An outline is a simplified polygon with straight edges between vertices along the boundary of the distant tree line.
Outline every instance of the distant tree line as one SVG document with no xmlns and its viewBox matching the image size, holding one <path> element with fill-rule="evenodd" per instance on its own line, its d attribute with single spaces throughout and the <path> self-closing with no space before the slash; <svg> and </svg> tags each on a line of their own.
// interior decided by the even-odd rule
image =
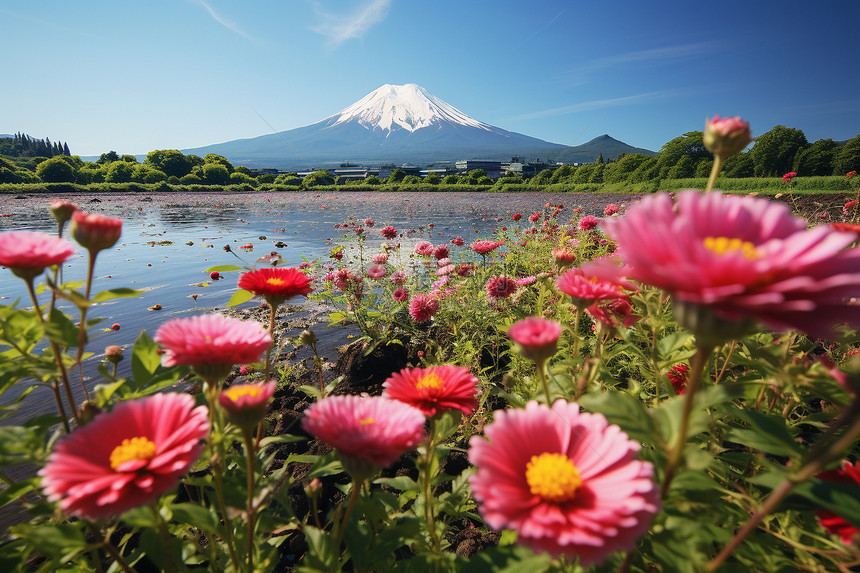
<svg viewBox="0 0 860 573">
<path fill-rule="evenodd" d="M 67 146 L 18 134 L 13 138 L 0 141 L 0 183 L 74 183 L 82 185 L 124 183 L 187 185 L 244 185 L 254 187 L 264 184 L 309 188 L 336 185 L 336 178 L 326 170 L 316 171 L 302 178 L 295 172 L 277 174 L 265 173 L 259 174 L 244 166 L 234 166 L 223 156 L 211 153 L 203 157 L 184 154 L 177 150 L 153 150 L 140 163 L 134 155 L 119 155 L 114 150 L 103 154 L 94 162 L 85 162 L 80 157 L 69 155 Z M 442 176 L 433 172 L 423 178 L 395 169 L 386 179 L 374 175 L 348 185 L 379 186 L 451 185 L 492 186 L 526 184 L 539 187 L 556 184 L 629 184 L 708 177 L 714 159 L 703 143 L 701 131 L 691 131 L 669 141 L 653 156 L 637 153 L 623 155 L 612 161 L 605 161 L 601 155 L 593 164 L 566 165 L 545 169 L 530 179 L 523 179 L 520 174 L 509 172 L 494 183 L 481 169 Z M 778 177 L 793 170 L 800 176 L 843 176 L 849 172 L 860 170 L 860 135 L 845 142 L 823 139 L 810 144 L 802 131 L 780 125 L 758 137 L 750 149 L 730 157 L 724 164 L 721 176 L 732 178 Z M 32 149 L 53 150 L 53 155 L 22 155 L 25 145 Z M 3 153 L 4 146 L 18 146 L 17 154 Z"/>
<path fill-rule="evenodd" d="M 67 143 L 55 142 L 51 142 L 49 138 L 41 139 L 35 139 L 28 135 L 18 132 L 11 138 L 0 138 L 0 155 L 12 157 L 44 157 L 48 158 L 60 155 L 71 156 Z"/>
</svg>

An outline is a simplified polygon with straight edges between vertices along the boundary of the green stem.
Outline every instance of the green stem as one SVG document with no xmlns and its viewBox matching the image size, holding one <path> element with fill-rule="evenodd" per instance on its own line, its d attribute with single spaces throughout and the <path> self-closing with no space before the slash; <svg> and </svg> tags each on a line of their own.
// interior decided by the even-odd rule
<svg viewBox="0 0 860 573">
<path fill-rule="evenodd" d="M 337 526 L 336 541 L 336 547 L 338 551 L 342 543 L 348 521 L 354 508 L 362 486 L 358 481 L 354 481 L 348 504 L 342 519 Z"/>
<path fill-rule="evenodd" d="M 541 382 L 546 400 L 547 405 L 551 407 L 552 403 L 547 377 L 545 369 L 547 360 L 542 360 L 536 364 L 536 368 L 540 382 Z"/>
<path fill-rule="evenodd" d="M 91 524 L 89 526 L 96 541 L 98 547 L 103 547 L 121 570 L 127 573 L 136 573 L 136 570 L 125 561 L 115 546 L 106 538 L 102 534 L 96 527 Z"/>
<path fill-rule="evenodd" d="M 676 445 L 671 453 L 665 469 L 664 478 L 661 490 L 661 498 L 665 498 L 682 458 L 687 439 L 689 420 L 695 396 L 700 388 L 705 367 L 713 349 L 699 346 L 693 358 L 690 377 L 688 381 L 683 404 L 680 425 Z"/>
<path fill-rule="evenodd" d="M 61 376 L 74 417 L 76 425 L 78 421 L 74 400 L 69 386 L 67 374 L 64 366 L 62 360 L 58 345 L 54 341 L 49 341 L 55 363 L 61 372 Z M 70 433 L 70 428 L 66 411 L 62 401 L 57 382 L 54 378 L 51 386 L 54 393 L 58 408 L 58 412 L 61 418 L 66 433 Z M 40 322 L 44 325 L 45 321 L 38 303 L 37 297 L 31 278 L 25 281 L 30 296 L 34 306 L 34 311 Z"/>
<path fill-rule="evenodd" d="M 441 545 L 436 530 L 432 499 L 432 470 L 435 460 L 435 445 L 436 423 L 435 417 L 430 417 L 430 431 L 426 447 L 423 476 L 423 487 L 425 518 L 430 536 L 432 541 L 434 551 L 437 556 L 441 555 Z"/>
<path fill-rule="evenodd" d="M 714 155 L 714 160 L 708 182 L 704 193 L 710 192 L 714 187 L 716 183 L 717 178 L 722 166 L 723 160 L 719 155 Z"/>
<path fill-rule="evenodd" d="M 243 430 L 243 435 L 246 453 L 247 475 L 247 514 L 248 518 L 247 533 L 247 541 L 248 571 L 253 573 L 254 553 L 254 538 L 255 521 L 256 517 L 254 505 L 255 467 L 255 462 L 253 438 L 250 431 Z"/>
<path fill-rule="evenodd" d="M 88 307 L 85 305 L 80 308 L 80 321 L 79 328 L 78 347 L 76 355 L 76 363 L 78 366 L 81 385 L 87 400 L 91 399 L 90 398 L 84 382 L 84 378 L 82 368 L 82 360 L 85 346 L 86 336 L 86 319 Z M 89 251 L 89 257 L 85 291 L 85 302 L 89 303 L 94 274 L 94 270 L 97 251 Z"/>
<path fill-rule="evenodd" d="M 170 567 L 170 571 L 177 571 L 185 570 L 184 563 L 181 557 L 176 555 L 171 541 L 172 539 L 167 526 L 166 522 L 156 507 L 149 505 L 150 509 L 157 523 L 158 532 L 162 540 L 167 558 Z"/>
<path fill-rule="evenodd" d="M 860 435 L 860 419 L 857 415 L 860 411 L 860 399 L 856 399 L 843 414 L 839 419 L 850 423 L 850 427 L 842 436 L 828 445 L 828 438 L 833 432 L 828 433 L 818 444 L 811 454 L 811 458 L 794 474 L 786 477 L 771 493 L 758 510 L 716 557 L 707 566 L 705 571 L 713 571 L 733 554 L 746 537 L 760 524 L 767 515 L 776 510 L 781 503 L 791 493 L 795 486 L 813 477 L 826 468 L 828 464 L 840 456 L 855 443 Z"/>
<path fill-rule="evenodd" d="M 226 458 L 223 445 L 223 434 L 219 416 L 216 415 L 217 387 L 207 380 L 207 397 L 209 404 L 209 417 L 211 429 L 210 439 L 215 452 L 210 464 L 214 481 L 216 496 L 224 524 L 224 537 L 235 572 L 242 570 L 235 550 L 232 527 L 232 522 L 228 515 L 226 502 L 224 497 L 222 460 Z"/>
</svg>

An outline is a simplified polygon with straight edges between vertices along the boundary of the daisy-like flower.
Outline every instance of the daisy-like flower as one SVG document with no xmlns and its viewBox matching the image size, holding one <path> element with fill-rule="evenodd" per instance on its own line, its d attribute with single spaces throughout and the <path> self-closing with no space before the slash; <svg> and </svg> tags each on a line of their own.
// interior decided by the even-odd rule
<svg viewBox="0 0 860 573">
<path fill-rule="evenodd" d="M 380 279 L 385 277 L 387 273 L 386 269 L 383 265 L 379 264 L 374 264 L 368 268 L 367 273 L 368 276 L 373 279 Z"/>
<path fill-rule="evenodd" d="M 496 300 L 510 297 L 515 293 L 518 287 L 517 282 L 510 277 L 503 275 L 491 277 L 486 283 L 485 288 L 488 298 Z"/>
<path fill-rule="evenodd" d="M 459 236 L 457 237 L 456 237 L 451 241 L 454 245 L 458 246 L 462 246 L 465 242 L 463 238 Z"/>
<path fill-rule="evenodd" d="M 728 330 L 751 321 L 759 322 L 774 330 L 798 329 L 816 337 L 828 337 L 836 324 L 844 322 L 860 328 L 860 306 L 849 305 L 849 298 L 860 297 L 860 250 L 847 248 L 856 240 L 856 234 L 838 232 L 826 224 L 807 230 L 804 219 L 792 215 L 789 206 L 764 199 L 685 191 L 677 195 L 677 204 L 666 194 L 649 196 L 629 209 L 626 216 L 604 222 L 605 230 L 619 245 L 630 278 L 662 288 L 672 294 L 683 323 L 698 336 L 723 334 L 719 343 L 737 336 Z M 709 324 L 702 312 L 712 314 L 721 324 Z"/>
<path fill-rule="evenodd" d="M 512 216 L 512 220 L 515 222 L 519 221 L 522 217 L 522 214 L 520 213 L 514 213 Z"/>
<path fill-rule="evenodd" d="M 449 274 L 455 270 L 456 265 L 452 264 L 448 264 L 437 269 L 434 273 L 438 276 L 443 276 Z"/>
<path fill-rule="evenodd" d="M 585 309 L 587 313 L 597 320 L 610 327 L 616 327 L 621 325 L 628 327 L 636 323 L 642 317 L 632 314 L 633 308 L 629 298 L 625 294 L 618 298 L 602 300 L 596 302 Z"/>
<path fill-rule="evenodd" d="M 247 431 L 253 429 L 265 416 L 267 406 L 274 393 L 276 385 L 275 380 L 261 384 L 235 384 L 224 390 L 218 396 L 219 405 L 226 414 L 229 422 Z"/>
<path fill-rule="evenodd" d="M 434 257 L 438 260 L 448 258 L 450 253 L 449 248 L 446 244 L 441 244 L 436 246 L 433 253 Z"/>
<path fill-rule="evenodd" d="M 516 280 L 516 284 L 519 286 L 527 286 L 532 284 L 536 282 L 537 278 L 535 275 L 531 275 L 517 279 Z"/>
<path fill-rule="evenodd" d="M 417 254 L 421 256 L 432 256 L 434 251 L 434 245 L 428 241 L 421 241 L 416 244 L 414 251 Z"/>
<path fill-rule="evenodd" d="M 406 273 L 402 270 L 397 270 L 392 273 L 390 279 L 393 285 L 401 285 L 406 283 L 408 279 Z"/>
<path fill-rule="evenodd" d="M 825 509 L 820 509 L 815 512 L 818 522 L 828 533 L 839 536 L 842 542 L 847 545 L 852 543 L 860 529 L 839 516 Z M 848 486 L 855 486 L 860 495 L 860 463 L 852 463 L 844 459 L 840 469 L 826 471 L 815 475 L 818 479 Z"/>
<path fill-rule="evenodd" d="M 264 297 L 271 306 L 277 306 L 295 296 L 305 296 L 313 290 L 310 284 L 310 278 L 298 269 L 292 268 L 276 267 L 274 268 L 264 268 L 245 273 L 239 278 L 238 287 L 251 292 L 255 295 Z"/>
<path fill-rule="evenodd" d="M 576 254 L 564 247 L 560 248 L 552 249 L 552 255 L 556 262 L 560 267 L 569 266 L 574 262 L 576 258 Z"/>
<path fill-rule="evenodd" d="M 355 476 L 365 477 L 397 461 L 401 455 L 417 446 L 424 438 L 424 414 L 418 409 L 405 403 L 382 397 L 366 397 L 351 395 L 326 397 L 307 408 L 302 424 L 305 430 L 336 449 L 346 470 Z"/>
<path fill-rule="evenodd" d="M 394 301 L 401 302 L 408 300 L 408 291 L 403 287 L 401 286 L 394 289 L 392 293 L 392 298 Z"/>
<path fill-rule="evenodd" d="M 389 255 L 386 253 L 377 253 L 372 258 L 373 263 L 382 265 L 388 263 Z"/>
<path fill-rule="evenodd" d="M 575 305 L 582 309 L 600 300 L 615 299 L 623 296 L 623 292 L 618 284 L 609 280 L 605 280 L 600 277 L 587 274 L 582 268 L 576 267 L 561 274 L 556 281 L 556 288 L 562 292 L 572 297 Z"/>
<path fill-rule="evenodd" d="M 482 256 L 494 250 L 503 245 L 504 245 L 504 241 L 497 241 L 487 240 L 481 239 L 483 240 L 478 240 L 471 244 L 470 246 L 474 251 Z"/>
<path fill-rule="evenodd" d="M 71 232 L 72 237 L 82 246 L 91 252 L 96 252 L 113 247 L 121 236 L 122 220 L 117 218 L 112 218 L 97 214 L 90 214 L 75 210 L 72 215 Z"/>
<path fill-rule="evenodd" d="M 61 509 L 68 514 L 90 520 L 98 520 L 116 516 L 132 508 L 147 504 L 175 487 L 180 477 L 190 469 L 201 453 L 203 440 L 209 431 L 208 414 L 206 406 L 194 407 L 194 400 L 189 394 L 164 393 L 117 404 L 111 412 L 99 414 L 87 425 L 74 431 L 61 441 L 50 455 L 47 464 L 39 471 L 44 491 L 51 502 L 59 502 Z"/>
<path fill-rule="evenodd" d="M 253 321 L 244 321 L 219 314 L 210 314 L 170 320 L 159 327 L 153 339 L 166 350 L 163 359 L 164 366 L 185 365 L 192 366 L 198 374 L 209 382 L 215 378 L 224 378 L 234 364 L 243 364 L 256 362 L 272 343 L 269 333 L 261 323 Z"/>
<path fill-rule="evenodd" d="M 0 265 L 8 268 L 18 277 L 31 280 L 43 272 L 46 267 L 63 263 L 75 253 L 75 247 L 65 239 L 39 232 L 23 231 L 0 232 Z"/>
<path fill-rule="evenodd" d="M 410 301 L 409 306 L 409 313 L 411 318 L 416 322 L 425 322 L 430 320 L 439 310 L 439 301 L 437 297 L 430 295 L 420 293 L 414 295 Z"/>
<path fill-rule="evenodd" d="M 470 373 L 468 369 L 451 365 L 444 365 L 425 368 L 404 368 L 398 373 L 394 373 L 383 383 L 384 391 L 382 396 L 409 404 L 421 410 L 426 416 L 431 417 L 448 410 L 458 410 L 467 415 L 472 413 L 478 406 L 477 396 L 479 392 L 477 378 Z"/>
<path fill-rule="evenodd" d="M 373 227 L 375 224 L 374 220 L 370 218 L 366 218 L 364 222 L 367 227 Z"/>
<path fill-rule="evenodd" d="M 387 239 L 392 239 L 397 236 L 397 232 L 395 227 L 389 225 L 385 227 L 380 231 L 383 237 Z"/>
<path fill-rule="evenodd" d="M 597 227 L 601 221 L 599 218 L 592 215 L 587 215 L 579 219 L 578 225 L 578 229 L 582 231 L 586 231 L 591 230 Z"/>
<path fill-rule="evenodd" d="M 459 276 L 463 277 L 470 276 L 474 269 L 473 265 L 467 263 L 463 263 L 456 266 L 456 272 Z"/>
<path fill-rule="evenodd" d="M 533 212 L 528 218 L 528 220 L 532 223 L 536 222 L 541 216 L 541 214 L 537 212 Z"/>
<path fill-rule="evenodd" d="M 604 216 L 610 216 L 614 215 L 618 213 L 620 209 L 619 204 L 611 203 L 606 205 L 603 212 Z"/>
<path fill-rule="evenodd" d="M 481 505 L 480 511 L 486 523 L 494 529 L 512 529 L 518 532 L 517 542 L 556 556 L 578 557 L 581 566 L 602 562 L 611 552 L 633 550 L 638 539 L 646 533 L 659 507 L 659 495 L 653 479 L 653 465 L 634 459 L 640 445 L 599 414 L 580 413 L 578 405 L 557 400 L 551 409 L 534 401 L 528 403 L 525 408 L 494 412 L 494 421 L 485 428 L 486 440 L 479 436 L 471 437 L 469 459 L 478 469 L 469 479 L 475 497 Z"/>
<path fill-rule="evenodd" d="M 537 317 L 530 317 L 514 323 L 509 329 L 508 334 L 512 340 L 518 344 L 523 355 L 532 360 L 541 364 L 555 353 L 562 328 L 560 323 Z"/>
</svg>

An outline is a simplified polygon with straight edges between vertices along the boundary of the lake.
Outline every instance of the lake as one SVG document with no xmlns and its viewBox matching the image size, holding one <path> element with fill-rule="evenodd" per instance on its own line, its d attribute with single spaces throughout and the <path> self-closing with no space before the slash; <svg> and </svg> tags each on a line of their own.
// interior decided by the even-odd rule
<svg viewBox="0 0 860 573">
<path fill-rule="evenodd" d="M 88 350 L 97 354 L 85 364 L 86 373 L 93 373 L 106 345 L 118 345 L 128 349 L 143 329 L 152 336 L 162 323 L 172 318 L 223 308 L 237 288 L 238 273 L 223 273 L 223 280 L 212 281 L 205 269 L 220 265 L 254 266 L 256 259 L 276 251 L 288 266 L 296 266 L 305 259 L 328 262 L 331 250 L 345 234 L 354 238 L 351 228 L 339 227 L 350 220 L 366 228 L 366 252 L 372 254 L 384 240 L 378 230 L 390 224 L 398 230 L 403 251 L 409 253 L 417 242 L 425 239 L 439 245 L 461 235 L 467 243 L 491 236 L 497 226 L 512 225 L 511 214 L 522 212 L 521 226 L 528 227 L 527 216 L 533 212 L 544 212 L 546 203 L 565 205 L 558 220 L 567 221 L 575 208 L 582 208 L 580 214 L 601 214 L 606 203 L 635 200 L 635 196 L 525 193 L 446 193 L 346 192 L 143 194 L 35 194 L 26 196 L 0 195 L 0 231 L 31 230 L 56 233 L 56 224 L 47 209 L 50 201 L 66 198 L 82 210 L 123 219 L 123 233 L 116 247 L 99 254 L 93 292 L 120 287 L 147 289 L 140 297 L 98 304 L 89 311 L 89 317 L 105 317 L 104 322 L 90 332 Z M 19 306 L 32 306 L 22 281 L 3 268 L 0 272 L 0 304 L 10 304 L 20 298 Z M 22 416 L 53 409 L 53 397 L 47 389 L 39 389 L 27 397 Z M 85 280 L 87 252 L 80 248 L 64 267 L 65 280 Z M 120 363 L 119 376 L 129 376 L 130 360 Z M 121 326 L 118 331 L 101 332 L 116 322 Z M 61 306 L 69 315 L 78 316 L 74 307 Z M 373 229 L 363 223 L 367 217 L 375 221 Z M 162 310 L 147 310 L 158 303 Z M 88 383 L 98 382 L 96 374 Z M 239 248 L 251 244 L 253 249 Z"/>
</svg>

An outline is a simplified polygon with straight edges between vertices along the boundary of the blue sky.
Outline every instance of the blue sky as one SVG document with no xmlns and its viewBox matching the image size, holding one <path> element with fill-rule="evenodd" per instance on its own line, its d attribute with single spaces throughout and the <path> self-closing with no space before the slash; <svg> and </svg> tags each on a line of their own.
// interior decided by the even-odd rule
<svg viewBox="0 0 860 573">
<path fill-rule="evenodd" d="M 26 2 L 0 0 L 0 36 L 3 40 L 0 133 L 22 132 L 67 142 L 75 155 L 97 155 L 110 150 L 139 155 L 155 149 L 188 148 L 301 127 L 330 116 L 383 84 L 415 83 L 480 121 L 557 143 L 577 145 L 605 133 L 635 146 L 658 150 L 665 142 L 687 131 L 702 129 L 707 116 L 742 115 L 757 136 L 780 124 L 804 130 L 809 141 L 825 138 L 844 140 L 860 134 L 860 69 L 856 66 L 860 1 L 731 0 L 705 3 L 651 0 L 585 1 L 255 0 L 48 1 Z"/>
</svg>

